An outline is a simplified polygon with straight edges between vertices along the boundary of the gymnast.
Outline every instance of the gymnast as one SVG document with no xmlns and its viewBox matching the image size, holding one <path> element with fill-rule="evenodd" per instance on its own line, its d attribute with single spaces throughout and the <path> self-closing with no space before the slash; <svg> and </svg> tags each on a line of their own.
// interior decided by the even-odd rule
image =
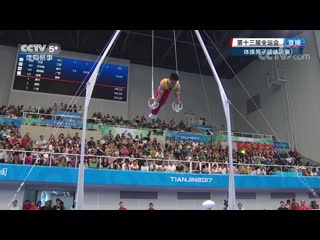
<svg viewBox="0 0 320 240">
<path fill-rule="evenodd" d="M 181 111 L 183 106 L 180 100 L 180 88 L 179 77 L 177 73 L 172 73 L 169 78 L 166 78 L 162 79 L 159 85 L 155 94 L 155 98 L 150 100 L 152 101 L 149 105 L 151 112 L 149 116 L 150 119 L 156 119 L 158 113 L 160 109 L 165 103 L 169 97 L 171 92 L 173 91 L 175 93 L 176 99 L 172 105 L 173 109 L 177 112 Z"/>
</svg>

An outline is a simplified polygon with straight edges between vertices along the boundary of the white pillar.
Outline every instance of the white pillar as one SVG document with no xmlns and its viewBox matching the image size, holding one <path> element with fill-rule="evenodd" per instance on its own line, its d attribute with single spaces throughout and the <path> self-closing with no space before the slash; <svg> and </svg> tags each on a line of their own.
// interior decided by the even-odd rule
<svg viewBox="0 0 320 240">
<path fill-rule="evenodd" d="M 236 208 L 235 187 L 234 175 L 233 166 L 232 146 L 231 129 L 230 108 L 229 101 L 226 95 L 223 87 L 220 80 L 209 54 L 200 34 L 198 30 L 195 30 L 196 35 L 204 52 L 205 55 L 217 83 L 220 94 L 222 101 L 223 107 L 225 114 L 227 125 L 228 144 L 229 166 L 230 170 L 229 171 L 229 179 L 228 200 L 228 210 L 235 210 Z"/>
<path fill-rule="evenodd" d="M 76 197 L 76 209 L 79 210 L 83 209 L 84 203 L 84 160 L 85 140 L 86 136 L 87 118 L 88 108 L 93 90 L 99 71 L 100 67 L 102 64 L 106 56 L 110 50 L 113 44 L 117 38 L 121 30 L 117 30 L 113 36 L 107 47 L 98 62 L 88 82 L 87 81 L 86 91 L 85 102 L 83 112 L 83 124 L 82 128 L 81 145 L 81 151 L 79 169 L 77 186 Z"/>
</svg>

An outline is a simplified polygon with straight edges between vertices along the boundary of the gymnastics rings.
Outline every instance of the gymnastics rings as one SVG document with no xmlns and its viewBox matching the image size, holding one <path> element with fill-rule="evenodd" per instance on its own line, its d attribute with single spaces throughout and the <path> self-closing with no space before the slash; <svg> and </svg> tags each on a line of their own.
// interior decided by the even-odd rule
<svg viewBox="0 0 320 240">
<path fill-rule="evenodd" d="M 153 110 L 156 109 L 159 105 L 159 103 L 154 101 L 156 100 L 153 98 L 152 98 L 148 100 L 148 104 L 149 108 Z"/>
<path fill-rule="evenodd" d="M 172 104 L 172 108 L 175 112 L 179 112 L 183 109 L 183 105 L 181 101 L 177 102 L 179 103 L 173 102 Z"/>
</svg>

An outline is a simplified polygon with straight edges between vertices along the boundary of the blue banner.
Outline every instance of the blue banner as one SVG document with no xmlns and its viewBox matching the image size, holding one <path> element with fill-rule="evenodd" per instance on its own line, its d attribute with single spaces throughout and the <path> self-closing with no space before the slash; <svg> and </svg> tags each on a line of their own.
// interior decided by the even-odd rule
<svg viewBox="0 0 320 240">
<path fill-rule="evenodd" d="M 272 173 L 272 175 L 276 175 L 287 176 L 295 176 L 299 175 L 297 176 L 302 176 L 302 172 L 297 172 L 299 173 L 295 172 L 286 172 L 276 171 Z"/>
<path fill-rule="evenodd" d="M 79 113 L 69 112 L 59 111 L 55 111 L 53 115 L 58 116 L 70 117 L 75 118 L 81 118 L 81 114 Z"/>
<path fill-rule="evenodd" d="M 47 119 L 40 119 L 30 118 L 26 118 L 22 121 L 27 124 L 42 125 L 52 126 L 56 127 L 58 126 L 65 127 L 82 128 L 83 125 L 81 121 L 80 122 L 70 121 L 63 121 Z M 100 129 L 101 125 L 92 123 L 87 123 L 87 129 Z"/>
<path fill-rule="evenodd" d="M 16 118 L 9 118 L 1 117 L 0 120 L 0 124 L 3 125 L 4 121 L 7 125 L 11 125 L 11 122 L 15 122 L 14 123 L 17 128 L 20 128 L 21 124 L 22 126 L 23 121 L 24 120 L 20 118 L 14 119 Z"/>
<path fill-rule="evenodd" d="M 177 140 L 186 141 L 190 139 L 190 140 L 198 142 L 211 142 L 212 140 L 212 136 L 208 135 L 198 134 L 186 133 L 180 132 L 166 131 L 165 136 L 166 140 L 173 139 Z"/>
<path fill-rule="evenodd" d="M 273 142 L 276 149 L 289 149 L 290 147 L 289 148 L 289 143 L 287 142 Z"/>
<path fill-rule="evenodd" d="M 163 187 L 192 188 L 196 187 L 201 188 L 228 188 L 228 175 L 216 174 L 198 174 L 176 173 L 150 172 L 133 171 L 111 170 L 85 169 L 85 184 L 100 185 L 155 187 Z M 235 175 L 235 186 L 238 190 L 240 188 L 246 189 L 250 188 L 254 189 L 261 188 L 277 188 L 281 189 L 298 188 L 305 189 L 307 184 L 310 188 L 320 189 L 320 177 L 283 176 L 276 176 L 278 175 L 268 176 L 240 175 Z M 25 182 L 61 183 L 68 184 L 76 184 L 78 177 L 78 169 L 73 168 L 55 167 L 35 166 Z M 32 166 L 5 164 L 0 164 L 0 181 L 23 181 Z"/>
<path fill-rule="evenodd" d="M 214 131 L 215 127 L 210 125 L 202 125 L 198 124 L 200 125 L 192 125 L 202 131 L 204 131 L 204 132 L 208 130 Z"/>
<path fill-rule="evenodd" d="M 70 122 L 66 121 L 50 120 L 44 120 L 46 121 L 46 125 L 51 125 L 55 127 L 59 126 L 62 127 L 67 127 L 82 128 L 83 125 L 82 122 Z"/>
</svg>

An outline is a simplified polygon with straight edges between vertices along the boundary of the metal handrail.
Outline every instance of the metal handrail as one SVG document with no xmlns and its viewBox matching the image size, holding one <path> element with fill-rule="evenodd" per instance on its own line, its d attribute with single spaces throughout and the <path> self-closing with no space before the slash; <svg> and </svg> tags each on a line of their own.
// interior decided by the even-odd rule
<svg viewBox="0 0 320 240">
<path fill-rule="evenodd" d="M 161 129 L 143 128 L 139 127 L 135 127 L 124 125 L 117 125 L 119 124 L 112 125 L 108 124 L 96 123 L 96 124 L 105 126 L 109 126 L 123 128 L 127 128 L 143 130 L 151 131 L 155 130 L 160 131 L 165 131 Z M 58 116 L 50 114 L 45 114 L 29 112 L 23 112 L 23 118 L 27 118 L 26 115 L 28 114 L 33 115 L 46 116 L 50 116 L 54 118 L 50 120 L 55 120 L 59 121 L 59 118 L 63 118 L 60 116 Z M 76 123 L 77 122 L 82 122 L 83 117 L 73 117 L 77 119 Z M 74 118 L 71 116 L 66 116 L 64 118 L 68 119 L 70 118 Z M 87 118 L 87 120 L 93 120 L 95 121 L 97 119 L 91 118 Z M 36 119 L 40 119 L 40 116 L 39 118 Z M 34 117 L 33 119 L 35 119 Z M 68 122 L 67 120 L 66 122 Z"/>
<path fill-rule="evenodd" d="M 235 131 L 232 132 L 233 136 L 237 136 L 234 134 L 240 134 L 241 137 L 248 137 L 243 135 L 251 135 L 253 139 L 254 138 L 256 138 L 253 136 L 259 136 L 260 139 L 262 135 L 265 139 L 270 139 L 270 140 L 274 139 L 272 137 L 274 136 L 267 134 L 260 134 L 254 133 L 238 132 L 233 132 Z M 220 131 L 221 135 L 227 135 L 227 131 L 224 131 L 222 130 Z"/>
<path fill-rule="evenodd" d="M 102 169 L 101 167 L 102 159 L 108 159 L 112 158 L 114 160 L 126 160 L 128 159 L 130 163 L 136 160 L 140 160 L 150 162 L 154 161 L 159 162 L 167 162 L 168 165 L 171 162 L 181 162 L 184 167 L 188 165 L 190 173 L 194 172 L 193 167 L 193 163 L 194 165 L 199 164 L 199 170 L 202 171 L 202 168 L 208 166 L 208 173 L 212 173 L 212 169 L 214 165 L 221 166 L 226 166 L 226 171 L 228 171 L 227 163 L 217 162 L 208 162 L 188 160 L 155 159 L 149 158 L 143 158 L 125 157 L 105 155 L 93 155 L 89 154 L 84 156 L 89 165 L 92 158 L 99 159 L 99 168 Z M 7 152 L 22 153 L 23 155 L 22 163 L 25 165 L 25 158 L 27 153 L 31 153 L 32 157 L 36 157 L 36 162 L 43 156 L 48 155 L 45 157 L 45 161 L 49 160 L 49 162 L 44 165 L 52 167 L 52 157 L 56 156 L 60 158 L 65 157 L 75 158 L 76 162 L 74 167 L 76 168 L 80 158 L 80 154 L 58 153 L 54 153 L 46 151 L 42 152 L 32 151 L 14 150 L 0 149 L 0 152 Z M 253 164 L 233 163 L 234 167 L 239 166 L 252 166 L 259 167 L 263 170 L 271 167 L 276 168 L 278 173 L 280 171 L 283 176 L 283 174 L 285 169 L 289 168 L 290 169 L 294 169 L 296 173 L 297 173 L 304 169 L 313 169 L 320 170 L 320 167 L 305 166 L 287 165 L 275 165 L 257 164 Z M 246 175 L 250 175 L 249 173 Z"/>
</svg>

